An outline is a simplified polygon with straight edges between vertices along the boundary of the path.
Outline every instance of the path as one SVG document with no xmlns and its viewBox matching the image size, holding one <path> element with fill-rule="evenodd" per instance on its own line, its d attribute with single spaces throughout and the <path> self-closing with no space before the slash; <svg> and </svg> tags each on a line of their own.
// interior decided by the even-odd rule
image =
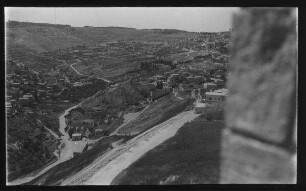
<svg viewBox="0 0 306 191">
<path fill-rule="evenodd" d="M 69 136 L 64 130 L 66 126 L 65 117 L 69 112 L 71 110 L 79 106 L 77 105 L 74 106 L 68 109 L 59 117 L 60 131 L 64 136 L 60 137 L 62 138 L 61 143 L 65 145 L 63 149 L 61 150 L 61 154 L 57 161 L 47 166 L 37 174 L 33 173 L 31 173 L 28 175 L 22 178 L 14 180 L 14 181 L 6 183 L 9 185 L 19 185 L 28 182 L 32 181 L 32 180 L 41 175 L 51 168 L 69 159 L 72 155 L 77 143 L 74 142 L 69 140 Z M 46 126 L 45 128 L 50 131 L 51 134 L 59 138 L 57 134 L 50 129 L 49 130 Z"/>
<path fill-rule="evenodd" d="M 188 51 L 187 56 L 189 57 L 191 53 L 196 52 L 196 51 L 189 49 L 189 53 Z"/>
<path fill-rule="evenodd" d="M 166 140 L 175 135 L 178 129 L 185 123 L 194 119 L 199 114 L 195 114 L 193 110 L 189 111 L 183 112 L 172 118 L 148 130 L 132 139 L 125 144 L 121 145 L 113 145 L 117 147 L 110 150 L 95 161 L 94 163 L 72 177 L 63 182 L 62 185 L 77 185 L 81 184 L 92 185 L 109 185 L 114 178 L 121 172 L 130 165 L 142 156 L 147 152 L 162 143 Z"/>
<path fill-rule="evenodd" d="M 80 73 L 80 72 L 75 69 L 73 65 L 77 64 L 78 63 L 74 63 L 70 65 L 70 66 L 76 73 L 80 75 L 85 76 L 85 75 Z"/>
<path fill-rule="evenodd" d="M 60 136 L 59 138 L 58 134 L 55 133 L 55 132 L 44 125 L 44 128 L 49 131 L 51 135 L 53 135 L 56 139 L 60 139 Z M 41 120 L 37 119 L 38 122 L 42 124 Z"/>
<path fill-rule="evenodd" d="M 84 76 L 89 76 L 87 75 L 81 74 L 80 72 L 76 70 L 76 69 L 73 65 L 77 64 L 79 63 L 74 63 L 69 66 L 78 74 Z M 96 77 L 95 78 L 106 81 L 107 83 L 111 83 L 111 81 L 104 78 Z"/>
</svg>

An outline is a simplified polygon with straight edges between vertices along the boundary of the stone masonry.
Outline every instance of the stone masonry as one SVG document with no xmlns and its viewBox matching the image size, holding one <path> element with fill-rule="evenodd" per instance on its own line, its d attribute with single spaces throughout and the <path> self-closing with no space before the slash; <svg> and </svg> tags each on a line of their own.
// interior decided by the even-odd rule
<svg viewBox="0 0 306 191">
<path fill-rule="evenodd" d="M 226 122 L 227 126 L 223 131 L 221 159 L 221 178 L 220 183 L 237 183 L 241 184 L 248 183 L 258 183 L 262 184 L 277 183 L 295 183 L 296 179 L 296 89 L 297 63 L 297 51 L 296 10 L 292 8 L 245 8 L 233 17 L 232 57 L 230 69 L 230 77 L 227 85 L 230 92 L 226 104 Z"/>
</svg>

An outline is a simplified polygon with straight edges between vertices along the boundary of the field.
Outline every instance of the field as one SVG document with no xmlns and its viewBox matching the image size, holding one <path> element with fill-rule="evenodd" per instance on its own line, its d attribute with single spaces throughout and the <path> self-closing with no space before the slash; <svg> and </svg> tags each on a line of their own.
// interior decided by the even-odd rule
<svg viewBox="0 0 306 191">
<path fill-rule="evenodd" d="M 183 111 L 190 105 L 193 103 L 193 99 L 186 99 L 180 100 L 172 95 L 174 94 L 170 94 L 168 95 L 163 97 L 158 100 L 157 102 L 150 105 L 148 109 L 147 109 L 142 113 L 134 120 L 122 127 L 118 132 L 118 134 L 124 134 L 133 135 L 138 134 L 156 125 L 161 123 L 174 116 Z"/>
<path fill-rule="evenodd" d="M 216 184 L 219 180 L 219 168 L 220 158 L 219 154 L 220 150 L 220 141 L 221 131 L 224 125 L 224 122 L 209 122 L 205 121 L 203 116 L 199 116 L 198 118 L 186 124 L 179 130 L 175 136 L 163 143 L 161 145 L 150 151 L 136 162 L 122 172 L 113 180 L 112 184 L 117 185 L 134 185 L 183 184 Z"/>
</svg>

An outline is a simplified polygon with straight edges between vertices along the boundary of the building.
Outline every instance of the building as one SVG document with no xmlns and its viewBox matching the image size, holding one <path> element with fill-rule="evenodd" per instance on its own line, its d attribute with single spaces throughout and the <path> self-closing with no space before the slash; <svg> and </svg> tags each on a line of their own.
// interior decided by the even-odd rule
<svg viewBox="0 0 306 191">
<path fill-rule="evenodd" d="M 82 140 L 82 134 L 80 133 L 75 133 L 73 134 L 72 135 L 72 141 L 75 141 Z"/>
<path fill-rule="evenodd" d="M 206 92 L 209 92 L 214 90 L 217 89 L 217 84 L 210 82 L 206 83 L 204 83 L 203 86 L 205 90 L 206 88 Z"/>
<path fill-rule="evenodd" d="M 212 92 L 206 92 L 205 97 L 205 101 L 209 106 L 216 107 L 224 107 L 226 98 L 228 94 L 228 90 L 226 89 L 218 89 L 220 90 L 216 90 Z"/>
<path fill-rule="evenodd" d="M 211 80 L 213 80 L 215 84 L 219 87 L 221 87 L 225 85 L 225 84 L 224 80 L 223 80 L 219 78 L 211 78 Z"/>
<path fill-rule="evenodd" d="M 225 84 L 224 80 L 220 79 L 216 79 L 215 82 L 219 88 L 220 87 L 221 87 L 225 85 Z"/>
</svg>

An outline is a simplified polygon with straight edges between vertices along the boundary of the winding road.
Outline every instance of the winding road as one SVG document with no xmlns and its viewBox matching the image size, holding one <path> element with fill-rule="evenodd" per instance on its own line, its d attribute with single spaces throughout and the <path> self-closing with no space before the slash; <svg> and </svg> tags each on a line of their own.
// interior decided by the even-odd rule
<svg viewBox="0 0 306 191">
<path fill-rule="evenodd" d="M 176 133 L 183 124 L 194 119 L 196 117 L 200 114 L 195 114 L 193 110 L 183 112 L 172 118 L 150 129 L 130 140 L 126 143 L 122 145 L 114 144 L 114 148 L 110 150 L 100 157 L 93 163 L 75 175 L 66 180 L 62 182 L 62 185 L 78 185 L 82 184 L 89 185 L 110 185 L 112 180 L 122 171 L 133 163 L 150 150 L 154 148 L 176 134 Z"/>
<path fill-rule="evenodd" d="M 71 110 L 79 106 L 80 105 L 76 105 L 72 107 L 67 109 L 59 118 L 60 131 L 64 136 L 61 137 L 61 145 L 64 144 L 64 146 L 61 150 L 61 152 L 60 156 L 57 161 L 49 165 L 48 165 L 38 173 L 31 173 L 28 175 L 22 178 L 6 183 L 9 185 L 19 185 L 28 182 L 32 181 L 32 180 L 46 172 L 46 171 L 59 164 L 69 159 L 72 155 L 77 143 L 73 141 L 69 140 L 69 136 L 64 130 L 66 126 L 65 117 L 69 112 Z M 52 135 L 58 138 L 60 138 L 57 134 L 50 129 L 46 127 L 45 127 Z"/>
<path fill-rule="evenodd" d="M 73 65 L 77 64 L 79 63 L 74 63 L 69 66 L 78 74 L 82 76 L 89 76 L 87 75 L 81 74 L 80 72 L 76 70 L 76 69 Z M 104 78 L 96 77 L 95 78 L 106 81 L 107 83 L 111 83 L 111 81 Z"/>
</svg>

